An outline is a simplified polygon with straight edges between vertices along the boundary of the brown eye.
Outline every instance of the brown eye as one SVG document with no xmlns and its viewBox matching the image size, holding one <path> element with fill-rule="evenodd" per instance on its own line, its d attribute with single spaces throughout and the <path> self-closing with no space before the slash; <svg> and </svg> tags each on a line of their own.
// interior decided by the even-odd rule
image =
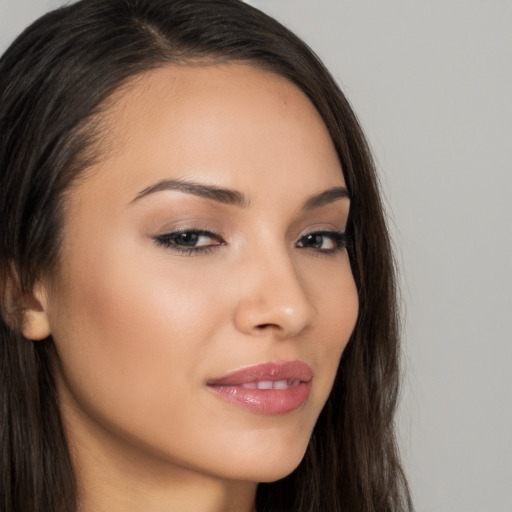
<svg viewBox="0 0 512 512">
<path fill-rule="evenodd" d="M 155 237 L 155 242 L 160 245 L 178 252 L 185 252 L 189 254 L 202 252 L 210 250 L 216 246 L 225 245 L 224 240 L 218 235 L 209 231 L 199 230 L 188 230 L 164 234 Z"/>
<path fill-rule="evenodd" d="M 200 242 L 204 242 L 204 239 L 206 239 L 206 245 L 208 241 L 208 236 L 203 235 L 197 232 L 186 232 L 184 233 L 179 233 L 171 236 L 170 240 L 177 245 L 185 246 L 190 247 L 194 246 L 201 245 Z"/>
<path fill-rule="evenodd" d="M 343 232 L 325 231 L 307 234 L 298 241 L 297 246 L 303 248 L 308 248 L 327 253 L 334 252 L 343 248 L 346 246 L 346 236 Z"/>
</svg>

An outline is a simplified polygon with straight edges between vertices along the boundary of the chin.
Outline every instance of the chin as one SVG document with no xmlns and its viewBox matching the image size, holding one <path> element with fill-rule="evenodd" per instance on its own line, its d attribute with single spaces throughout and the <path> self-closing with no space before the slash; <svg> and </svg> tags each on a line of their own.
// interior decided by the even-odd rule
<svg viewBox="0 0 512 512">
<path fill-rule="evenodd" d="M 302 460 L 302 457 L 297 463 L 291 466 L 284 468 L 274 468 L 264 474 L 261 474 L 259 478 L 256 481 L 260 483 L 270 483 L 275 482 L 284 478 L 291 474 L 298 466 Z"/>
<path fill-rule="evenodd" d="M 237 480 L 262 483 L 271 483 L 282 479 L 291 474 L 298 466 L 302 460 L 302 456 L 293 461 L 293 463 L 286 463 L 272 466 L 268 464 L 258 467 L 253 466 L 249 468 L 239 468 L 225 476 L 230 480 Z"/>
<path fill-rule="evenodd" d="M 245 454 L 246 456 L 241 460 L 234 454 L 230 462 L 235 463 L 231 468 L 229 477 L 240 480 L 269 483 L 282 479 L 292 473 L 302 461 L 308 444 L 299 442 L 293 443 L 289 442 L 278 447 L 269 450 L 262 448 L 258 449 L 254 447 Z"/>
</svg>

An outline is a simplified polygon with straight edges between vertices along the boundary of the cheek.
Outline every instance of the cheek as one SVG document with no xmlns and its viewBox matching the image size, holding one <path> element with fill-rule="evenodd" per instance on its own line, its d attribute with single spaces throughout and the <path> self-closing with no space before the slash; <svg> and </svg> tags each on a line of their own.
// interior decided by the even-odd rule
<svg viewBox="0 0 512 512">
<path fill-rule="evenodd" d="M 358 293 L 350 267 L 348 256 L 345 255 L 341 263 L 327 269 L 323 268 L 319 273 L 309 275 L 309 284 L 310 295 L 317 306 L 318 315 L 316 329 L 312 339 L 308 339 L 304 347 L 312 360 L 316 360 L 318 368 L 322 368 L 321 372 L 315 377 L 322 393 L 320 400 L 326 400 L 332 387 L 340 359 L 354 329 L 358 317 L 359 309 Z"/>
<path fill-rule="evenodd" d="M 333 345 L 333 350 L 338 350 L 340 357 L 354 329 L 358 317 L 359 309 L 359 305 L 358 292 L 352 274 L 347 274 L 339 280 L 337 289 L 333 291 L 332 300 L 326 301 L 325 308 L 326 316 L 330 319 L 326 322 L 329 332 L 329 337 L 332 341 Z"/>
<path fill-rule="evenodd" d="M 63 279 L 54 300 L 52 324 L 52 332 L 57 348 L 63 378 L 75 401 L 90 415 L 104 420 L 110 418 L 135 431 L 141 426 L 135 424 L 142 418 L 148 419 L 147 425 L 172 424 L 170 416 L 180 408 L 187 408 L 190 403 L 180 401 L 191 388 L 201 382 L 201 355 L 222 317 L 223 305 L 211 296 L 210 289 L 196 272 L 173 272 L 166 255 L 150 261 L 135 254 L 127 258 L 110 257 L 105 253 L 99 258 L 69 258 L 78 264 L 68 271 L 73 278 Z"/>
<path fill-rule="evenodd" d="M 358 293 L 351 269 L 348 255 L 345 251 L 334 263 L 327 262 L 323 267 L 319 265 L 315 272 L 309 275 L 308 287 L 313 301 L 317 305 L 317 310 L 325 331 L 334 344 L 344 348 L 344 344 L 348 339 L 355 326 L 359 309 Z"/>
</svg>

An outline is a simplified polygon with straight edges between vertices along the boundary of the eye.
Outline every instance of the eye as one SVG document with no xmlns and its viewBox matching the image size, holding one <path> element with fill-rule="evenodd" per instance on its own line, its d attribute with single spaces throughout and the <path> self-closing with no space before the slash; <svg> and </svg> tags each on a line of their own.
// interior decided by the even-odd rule
<svg viewBox="0 0 512 512">
<path fill-rule="evenodd" d="M 197 254 L 210 251 L 217 246 L 225 245 L 224 240 L 218 235 L 209 231 L 203 230 L 191 230 L 178 231 L 157 236 L 154 240 L 157 244 L 180 253 L 184 253 L 188 255 Z"/>
<path fill-rule="evenodd" d="M 334 253 L 346 247 L 347 243 L 346 233 L 334 231 L 321 231 L 308 234 L 302 237 L 297 243 L 297 247 L 311 249 L 325 253 Z"/>
</svg>

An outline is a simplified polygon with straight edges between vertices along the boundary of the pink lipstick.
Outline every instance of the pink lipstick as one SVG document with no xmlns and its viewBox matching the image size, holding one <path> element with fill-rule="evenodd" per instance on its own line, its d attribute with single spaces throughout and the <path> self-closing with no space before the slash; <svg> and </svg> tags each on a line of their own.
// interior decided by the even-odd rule
<svg viewBox="0 0 512 512">
<path fill-rule="evenodd" d="M 274 415 L 284 414 L 292 411 L 304 404 L 309 395 L 313 375 L 313 371 L 309 365 L 300 361 L 292 361 L 288 362 L 273 362 L 247 367 L 228 374 L 217 379 L 207 381 L 208 388 L 223 398 L 239 406 L 261 414 Z"/>
</svg>

